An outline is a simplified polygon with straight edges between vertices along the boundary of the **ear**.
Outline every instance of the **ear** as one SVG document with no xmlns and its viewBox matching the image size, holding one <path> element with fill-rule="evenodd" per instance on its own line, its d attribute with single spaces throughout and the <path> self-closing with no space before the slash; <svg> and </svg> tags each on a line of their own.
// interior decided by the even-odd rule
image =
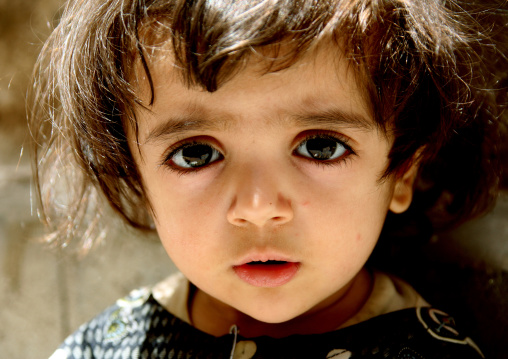
<svg viewBox="0 0 508 359">
<path fill-rule="evenodd" d="M 407 210 L 411 203 L 413 195 L 413 188 L 414 182 L 418 173 L 419 165 L 419 153 L 414 155 L 412 163 L 409 169 L 404 172 L 402 176 L 398 176 L 395 183 L 394 191 L 391 202 L 389 208 L 393 213 L 401 213 Z"/>
</svg>

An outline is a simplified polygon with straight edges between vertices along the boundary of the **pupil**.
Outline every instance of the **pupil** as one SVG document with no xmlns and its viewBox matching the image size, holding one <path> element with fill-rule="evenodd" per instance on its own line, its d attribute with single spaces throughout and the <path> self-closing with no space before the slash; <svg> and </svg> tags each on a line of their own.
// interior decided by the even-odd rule
<svg viewBox="0 0 508 359">
<path fill-rule="evenodd" d="M 307 145 L 307 150 L 312 157 L 316 159 L 325 160 L 331 158 L 335 152 L 337 148 L 337 143 L 335 140 L 324 138 L 317 138 L 313 139 L 307 140 L 306 147 Z"/>
<path fill-rule="evenodd" d="M 212 148 L 206 145 L 194 145 L 184 148 L 182 151 L 182 156 L 185 161 L 191 166 L 196 167 L 202 166 L 207 164 L 212 156 Z"/>
</svg>

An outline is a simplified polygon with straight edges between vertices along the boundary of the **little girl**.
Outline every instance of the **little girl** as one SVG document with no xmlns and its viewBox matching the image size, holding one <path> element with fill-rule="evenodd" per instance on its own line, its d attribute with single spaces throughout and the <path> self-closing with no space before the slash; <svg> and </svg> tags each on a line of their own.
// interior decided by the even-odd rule
<svg viewBox="0 0 508 359">
<path fill-rule="evenodd" d="M 134 228 L 156 229 L 163 246 L 181 272 L 150 289 L 134 291 L 72 334 L 51 358 L 482 358 L 482 352 L 445 312 L 432 308 L 408 283 L 366 265 L 381 235 L 389 240 L 392 229 L 399 231 L 407 224 L 395 216 L 411 207 L 410 214 L 429 216 L 436 228 L 470 219 L 489 209 L 496 195 L 497 171 L 494 160 L 499 122 L 497 111 L 503 92 L 496 92 L 496 69 L 506 63 L 494 44 L 496 8 L 466 9 L 454 1 L 280 0 L 238 1 L 129 0 L 70 0 L 59 24 L 42 51 L 36 72 L 31 128 L 34 139 L 34 161 L 43 219 L 53 232 L 48 238 L 57 244 L 80 239 L 88 246 L 98 236 L 104 200 Z M 73 186 L 62 189 L 58 181 L 65 174 Z M 396 219 L 385 225 L 387 214 Z M 480 23 L 490 20 L 488 29 Z"/>
</svg>

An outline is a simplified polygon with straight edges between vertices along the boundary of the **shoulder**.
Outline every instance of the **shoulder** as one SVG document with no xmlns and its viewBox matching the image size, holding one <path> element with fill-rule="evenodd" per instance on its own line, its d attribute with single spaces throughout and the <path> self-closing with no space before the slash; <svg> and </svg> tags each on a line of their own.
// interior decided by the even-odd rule
<svg viewBox="0 0 508 359">
<path fill-rule="evenodd" d="M 115 352 L 121 350 L 132 356 L 135 344 L 143 339 L 143 329 L 152 312 L 157 311 L 157 303 L 151 299 L 151 293 L 149 289 L 144 288 L 132 291 L 128 296 L 121 299 L 88 322 L 80 326 L 74 333 L 67 337 L 60 347 L 49 359 L 86 358 L 95 358 L 103 357 L 107 351 Z"/>
<path fill-rule="evenodd" d="M 420 307 L 401 310 L 382 315 L 350 327 L 337 331 L 343 349 L 352 354 L 350 358 L 415 358 L 419 359 L 430 358 L 477 358 L 484 358 L 483 354 L 472 339 L 462 333 L 451 316 L 440 310 L 429 307 Z"/>
<path fill-rule="evenodd" d="M 162 287 L 158 284 L 154 289 L 143 288 L 135 290 L 125 297 L 117 300 L 115 304 L 109 307 L 90 321 L 80 326 L 74 333 L 67 337 L 60 347 L 49 359 L 93 358 L 123 358 L 138 357 L 143 349 L 150 346 L 155 334 L 159 332 L 168 334 L 172 332 L 179 332 L 186 323 L 168 311 L 155 297 L 156 290 Z M 185 284 L 179 276 L 172 276 L 165 283 L 173 283 L 173 286 L 164 285 L 166 299 L 172 298 L 171 293 L 178 291 L 179 285 Z"/>
</svg>

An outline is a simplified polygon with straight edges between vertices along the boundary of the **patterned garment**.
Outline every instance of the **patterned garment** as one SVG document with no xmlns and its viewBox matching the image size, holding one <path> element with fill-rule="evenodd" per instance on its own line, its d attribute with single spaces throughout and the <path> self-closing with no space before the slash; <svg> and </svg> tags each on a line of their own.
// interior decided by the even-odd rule
<svg viewBox="0 0 508 359">
<path fill-rule="evenodd" d="M 441 311 L 431 308 L 418 308 L 406 309 L 376 317 L 367 321 L 329 333 L 312 335 L 295 335 L 280 339 L 264 337 L 244 339 L 233 326 L 232 333 L 218 338 L 202 332 L 179 319 L 162 307 L 152 296 L 150 290 L 136 290 L 89 322 L 81 326 L 75 333 L 68 337 L 50 359 L 133 359 L 208 358 L 212 359 L 231 358 L 235 359 L 294 358 L 353 359 L 357 358 L 430 359 L 452 358 L 469 359 L 483 358 L 482 354 L 471 339 L 459 334 L 451 317 Z"/>
</svg>

